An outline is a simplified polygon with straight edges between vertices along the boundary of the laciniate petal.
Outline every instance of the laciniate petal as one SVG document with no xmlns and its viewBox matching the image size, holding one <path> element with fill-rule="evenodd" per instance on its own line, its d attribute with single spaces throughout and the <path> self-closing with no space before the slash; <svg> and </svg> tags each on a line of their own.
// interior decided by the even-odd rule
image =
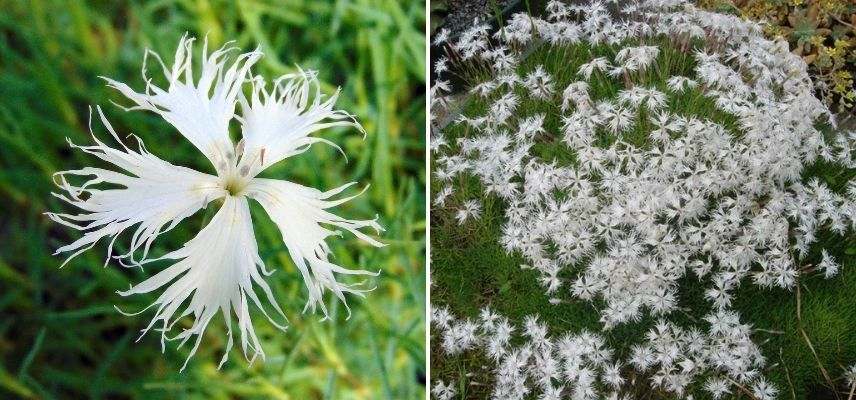
<svg viewBox="0 0 856 400">
<path fill-rule="evenodd" d="M 107 78 L 108 86 L 115 88 L 137 105 L 127 109 L 140 109 L 152 111 L 158 114 L 171 124 L 209 159 L 221 175 L 235 164 L 234 148 L 228 132 L 228 124 L 234 116 L 236 98 L 246 80 L 249 69 L 262 55 L 258 52 L 252 52 L 239 55 L 236 60 L 227 66 L 228 55 L 234 48 L 224 46 L 209 55 L 207 51 L 207 38 L 203 47 L 202 56 L 202 69 L 199 79 L 195 81 L 192 64 L 192 44 L 195 39 L 184 37 L 180 40 L 172 68 L 168 69 L 156 53 L 148 51 L 160 62 L 169 87 L 163 89 L 153 84 L 146 74 L 145 61 L 142 73 L 147 82 L 144 93 L 139 93 L 130 88 L 127 84 Z"/>
<path fill-rule="evenodd" d="M 265 81 L 258 77 L 254 82 L 252 93 L 249 99 L 242 97 L 238 100 L 241 102 L 242 144 L 237 147 L 242 154 L 238 167 L 240 175 L 253 177 L 268 166 L 272 165 L 283 159 L 306 151 L 313 143 L 322 142 L 338 148 L 335 144 L 324 139 L 309 136 L 318 131 L 333 126 L 353 126 L 363 132 L 362 128 L 348 112 L 333 109 L 339 93 L 326 98 L 320 91 L 320 85 L 314 72 L 299 71 L 301 72 L 283 76 L 274 82 L 272 88 L 268 91 Z"/>
<path fill-rule="evenodd" d="M 319 304 L 326 318 L 328 314 L 323 299 L 324 290 L 330 290 L 347 306 L 345 293 L 351 293 L 362 297 L 367 290 L 360 284 L 345 284 L 337 281 L 336 274 L 364 275 L 377 275 L 368 271 L 347 269 L 329 261 L 330 250 L 325 240 L 330 236 L 339 235 L 340 231 L 335 231 L 324 228 L 322 224 L 336 227 L 346 230 L 365 242 L 377 247 L 384 245 L 359 230 L 366 227 L 372 228 L 378 233 L 383 230 L 376 220 L 348 220 L 325 211 L 357 196 L 331 199 L 336 195 L 354 184 L 353 183 L 325 192 L 286 181 L 256 178 L 251 181 L 247 189 L 247 196 L 256 199 L 263 207 L 280 229 L 285 244 L 293 261 L 302 274 L 309 296 L 304 312 L 308 309 L 314 312 Z"/>
<path fill-rule="evenodd" d="M 167 232 L 185 218 L 193 214 L 212 200 L 224 195 L 225 191 L 219 187 L 217 177 L 187 168 L 171 164 L 148 152 L 140 140 L 136 151 L 124 145 L 99 108 L 98 112 L 101 120 L 111 135 L 121 145 L 119 149 L 110 147 L 93 135 L 94 145 L 86 146 L 70 144 L 74 147 L 117 167 L 117 171 L 91 167 L 55 173 L 54 178 L 61 192 L 53 195 L 80 209 L 79 214 L 46 213 L 52 220 L 83 232 L 83 237 L 58 249 L 55 253 L 74 252 L 65 262 L 82 252 L 92 247 L 102 238 L 111 238 L 106 263 L 112 255 L 112 245 L 120 233 L 136 225 L 128 253 L 120 257 L 134 262 L 134 251 L 141 250 L 143 260 L 153 242 L 160 234 Z M 83 176 L 90 179 L 78 185 L 69 182 L 82 180 Z"/>
<path fill-rule="evenodd" d="M 263 279 L 263 275 L 270 275 L 259 256 L 246 197 L 226 196 L 223 204 L 210 223 L 180 249 L 148 262 L 167 260 L 178 261 L 128 290 L 119 293 L 124 296 L 162 290 L 161 294 L 150 307 L 158 307 L 155 316 L 143 331 L 143 335 L 157 324 L 162 334 L 162 347 L 166 340 L 179 340 L 182 344 L 196 337 L 187 361 L 195 354 L 207 325 L 220 312 L 224 317 L 228 331 L 228 341 L 220 366 L 224 363 L 232 346 L 232 313 L 237 317 L 242 350 L 247 358 L 252 361 L 257 357 L 264 359 L 264 354 L 250 318 L 248 308 L 250 303 L 254 303 L 277 328 L 286 329 L 283 325 L 276 323 L 264 309 L 261 300 L 254 290 L 254 285 L 259 287 L 267 300 L 279 316 L 285 320 L 285 316 L 275 301 L 271 289 Z M 183 329 L 173 337 L 167 337 L 177 322 L 188 315 L 193 319 L 191 326 Z"/>
</svg>

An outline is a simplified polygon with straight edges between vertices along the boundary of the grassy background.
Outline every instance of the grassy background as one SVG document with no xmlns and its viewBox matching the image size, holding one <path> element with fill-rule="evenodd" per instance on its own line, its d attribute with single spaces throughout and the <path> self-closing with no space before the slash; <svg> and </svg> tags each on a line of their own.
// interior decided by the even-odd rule
<svg viewBox="0 0 856 400">
<path fill-rule="evenodd" d="M 0 0 L 0 245 L 0 398 L 125 398 L 408 399 L 424 397 L 424 65 L 424 3 L 389 0 L 285 1 L 165 0 L 143 2 L 34 0 L 28 1 Z M 170 63 L 178 40 L 185 31 L 200 37 L 206 34 L 214 47 L 234 38 L 244 51 L 260 46 L 266 54 L 254 71 L 269 78 L 293 71 L 296 64 L 319 71 L 327 94 L 341 85 L 340 107 L 356 114 L 369 133 L 365 141 L 355 130 L 329 130 L 322 135 L 343 146 L 351 162 L 323 145 L 271 168 L 264 174 L 327 190 L 352 180 L 373 185 L 367 194 L 338 209 L 349 218 L 369 218 L 379 213 L 387 248 L 377 249 L 358 244 L 354 237 L 331 241 L 335 257 L 342 265 L 383 269 L 375 290 L 364 300 L 352 298 L 353 317 L 346 322 L 343 307 L 334 302 L 332 322 L 319 323 L 320 315 L 300 315 L 307 294 L 275 227 L 256 203 L 252 209 L 261 257 L 276 273 L 268 280 L 292 324 L 287 333 L 277 331 L 259 314 L 254 314 L 255 325 L 268 359 L 248 367 L 236 346 L 222 371 L 215 370 L 225 343 L 225 329 L 219 316 L 208 328 L 199 350 L 182 375 L 177 372 L 189 349 L 169 346 L 162 356 L 157 334 L 133 341 L 152 316 L 149 312 L 132 318 L 119 315 L 112 305 L 135 311 L 154 300 L 155 295 L 122 298 L 114 292 L 144 279 L 144 274 L 112 264 L 103 269 L 104 243 L 58 270 L 62 258 L 51 256 L 54 249 L 80 235 L 50 222 L 42 213 L 70 209 L 50 196 L 53 172 L 99 164 L 97 159 L 69 149 L 64 138 L 87 144 L 88 105 L 102 105 L 118 133 L 137 133 L 153 153 L 173 163 L 209 171 L 213 169 L 192 145 L 151 112 L 124 112 L 108 102 L 128 103 L 119 94 L 106 88 L 98 75 L 109 76 L 141 89 L 140 70 L 144 48 L 156 50 Z M 202 227 L 205 212 L 199 213 L 159 240 L 154 254 L 177 248 Z M 96 122 L 95 129 L 103 138 L 106 131 Z"/>
<path fill-rule="evenodd" d="M 488 305 L 520 326 L 525 316 L 538 313 L 554 335 L 585 330 L 600 332 L 599 303 L 592 304 L 571 297 L 565 284 L 556 295 L 563 303 L 551 306 L 535 271 L 519 269 L 527 261 L 517 254 L 508 255 L 499 243 L 506 204 L 496 196 L 485 196 L 479 180 L 464 175 L 454 182 L 455 192 L 447 201 L 445 207 L 433 207 L 431 216 L 432 304 L 446 304 L 457 316 L 476 318 L 481 307 Z M 831 392 L 821 373 L 820 364 L 831 374 L 839 390 L 843 390 L 841 375 L 845 366 L 856 362 L 856 303 L 852 300 L 856 289 L 856 236 L 851 230 L 845 238 L 824 232 L 802 265 L 817 263 L 820 258 L 820 249 L 825 248 L 843 265 L 841 275 L 829 280 L 816 275 L 802 277 L 802 322 L 820 361 L 816 361 L 797 326 L 796 293 L 780 289 L 762 289 L 746 281 L 736 294 L 733 307 L 741 313 L 741 321 L 759 328 L 783 333 L 756 332 L 753 338 L 769 361 L 764 374 L 778 386 L 781 399 L 831 399 Z M 431 347 L 431 378 L 457 382 L 460 398 L 490 398 L 492 373 L 482 366 L 491 365 L 479 352 L 468 352 L 456 357 L 444 357 L 438 345 Z M 518 70 L 522 77 L 540 63 L 555 78 L 558 92 L 579 78 L 574 75 L 582 63 L 598 56 L 614 59 L 615 51 L 605 46 L 576 45 L 565 47 L 540 47 L 524 60 Z M 522 118 L 544 112 L 546 133 L 537 139 L 532 151 L 545 161 L 556 160 L 562 165 L 575 165 L 577 156 L 562 142 L 559 104 L 538 101 L 523 97 L 523 90 L 518 87 L 521 102 L 515 115 Z M 692 76 L 694 60 L 662 43 L 656 66 L 643 75 L 634 77 L 634 82 L 656 87 L 667 94 L 665 80 L 672 75 Z M 668 110 L 711 120 L 735 131 L 734 117 L 717 110 L 712 100 L 702 97 L 696 89 L 682 94 L 669 94 Z M 696 325 L 706 329 L 706 322 L 697 323 L 711 309 L 694 275 L 690 274 L 681 283 L 679 304 L 686 312 L 675 312 L 671 319 L 682 326 Z M 618 357 L 626 358 L 632 344 L 639 343 L 655 321 L 648 316 L 637 323 L 625 324 L 604 334 Z M 847 182 L 856 176 L 856 170 L 841 170 L 838 166 L 818 164 L 806 169 L 805 177 L 819 177 L 838 193 L 843 193 Z M 614 98 L 624 83 L 595 72 L 590 83 L 590 94 L 594 101 Z M 465 200 L 477 198 L 484 204 L 482 218 L 459 226 L 454 217 L 455 211 Z M 472 98 L 464 107 L 464 115 L 481 116 L 498 94 L 488 99 Z M 638 146 L 647 146 L 648 123 L 640 123 L 624 138 Z M 473 134 L 466 126 L 451 125 L 444 131 L 455 152 L 455 139 Z M 648 390 L 646 382 L 636 394 L 641 398 L 668 399 L 674 396 L 664 392 Z M 480 69 L 465 67 L 460 74 L 478 82 L 487 78 Z M 598 145 L 609 146 L 616 138 L 606 132 L 599 132 Z M 697 384 L 690 392 L 698 399 L 710 398 Z M 567 282 L 580 268 L 566 268 L 561 275 Z M 432 180 L 434 194 L 447 184 Z"/>
</svg>

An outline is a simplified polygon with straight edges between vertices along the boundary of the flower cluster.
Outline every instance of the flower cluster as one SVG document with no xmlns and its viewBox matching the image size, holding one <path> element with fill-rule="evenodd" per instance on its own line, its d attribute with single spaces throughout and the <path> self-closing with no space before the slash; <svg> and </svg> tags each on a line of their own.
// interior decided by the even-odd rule
<svg viewBox="0 0 856 400">
<path fill-rule="evenodd" d="M 633 371 L 647 375 L 652 385 L 683 396 L 689 384 L 699 377 L 704 378 L 704 387 L 715 400 L 733 392 L 733 381 L 749 382 L 756 398 L 772 400 L 777 392 L 757 371 L 765 364 L 765 359 L 750 338 L 750 327 L 739 322 L 735 312 L 718 311 L 705 317 L 709 327 L 704 331 L 694 328 L 685 329 L 661 319 L 646 333 L 643 341 L 632 346 L 629 357 L 625 360 L 616 357 L 602 335 L 584 330 L 576 334 L 550 335 L 547 326 L 535 316 L 525 317 L 522 329 L 512 325 L 508 319 L 485 307 L 476 321 L 457 318 L 445 307 L 432 307 L 433 332 L 447 355 L 479 349 L 493 364 L 493 399 L 522 399 L 536 392 L 539 399 L 559 399 L 569 397 L 575 399 L 626 399 L 621 394 Z M 438 381 L 432 390 L 437 399 L 449 399 L 456 392 Z"/>
<path fill-rule="evenodd" d="M 513 372 L 538 370 L 543 375 L 533 376 L 548 399 L 557 379 L 569 386 L 557 390 L 581 399 L 594 398 L 592 382 L 599 379 L 609 387 L 621 387 L 625 375 L 606 373 L 611 362 L 652 374 L 650 384 L 680 395 L 698 376 L 717 376 L 705 384 L 715 398 L 743 387 L 760 399 L 774 398 L 776 390 L 759 374 L 765 360 L 750 339 L 751 330 L 731 307 L 734 290 L 747 280 L 762 287 L 793 288 L 802 273 L 818 270 L 830 278 L 838 272 L 838 263 L 826 252 L 817 268 L 801 267 L 801 261 L 823 228 L 841 235 L 856 228 L 856 184 L 849 182 L 845 193 L 836 192 L 817 180 L 801 181 L 805 166 L 820 161 L 856 168 L 853 150 L 856 134 L 825 135 L 821 126 L 836 124 L 829 110 L 814 95 L 804 61 L 788 52 L 787 43 L 765 40 L 758 26 L 735 17 L 708 12 L 680 0 L 657 0 L 569 5 L 555 0 L 548 2 L 546 19 L 518 13 L 493 35 L 481 22 L 448 46 L 448 59 L 489 69 L 486 79 L 472 83 L 473 100 L 485 103 L 482 113 L 464 113 L 447 129 L 434 120 L 434 179 L 439 188 L 435 207 L 455 211 L 461 225 L 478 216 L 472 199 L 456 199 L 454 185 L 463 174 L 478 178 L 487 195 L 495 195 L 505 203 L 501 245 L 525 257 L 530 267 L 540 272 L 546 294 L 554 298 L 562 293 L 598 304 L 604 330 L 650 315 L 660 319 L 631 360 L 596 359 L 603 361 L 589 365 L 581 362 L 561 373 L 529 365 L 549 365 L 547 354 L 555 350 L 549 340 L 544 354 L 535 343 L 499 360 L 496 398 L 523 398 L 528 390 Z M 671 321 L 683 279 L 690 273 L 696 277 L 714 311 L 705 318 L 707 327 L 679 327 Z M 471 338 L 472 322 L 438 325 L 443 334 L 443 348 L 451 355 L 482 342 L 488 346 L 494 333 L 482 325 L 483 339 Z M 432 91 L 431 106 L 441 114 L 451 108 L 451 85 L 442 72 L 455 67 L 444 64 Z M 543 47 L 546 58 L 565 57 L 558 68 L 525 57 Z M 540 149 L 546 145 L 571 155 L 564 158 L 545 157 Z M 585 352 L 576 348 L 570 353 L 583 357 Z M 452 128 L 465 134 L 450 135 Z"/>
</svg>

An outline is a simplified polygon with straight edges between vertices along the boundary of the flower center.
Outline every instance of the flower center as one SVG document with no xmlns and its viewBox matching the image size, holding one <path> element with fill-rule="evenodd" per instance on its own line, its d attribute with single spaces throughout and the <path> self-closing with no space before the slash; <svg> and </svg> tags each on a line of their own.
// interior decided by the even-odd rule
<svg viewBox="0 0 856 400">
<path fill-rule="evenodd" d="M 234 176 L 232 177 L 226 178 L 223 184 L 226 191 L 232 196 L 238 196 L 242 194 L 247 185 L 247 181 Z"/>
</svg>

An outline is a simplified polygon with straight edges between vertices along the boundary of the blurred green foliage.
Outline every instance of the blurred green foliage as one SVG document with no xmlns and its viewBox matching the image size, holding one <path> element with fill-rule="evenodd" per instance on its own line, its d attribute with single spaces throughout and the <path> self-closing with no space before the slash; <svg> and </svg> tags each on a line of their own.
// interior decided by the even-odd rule
<svg viewBox="0 0 856 400">
<path fill-rule="evenodd" d="M 0 224 L 0 398 L 145 398 L 410 399 L 424 397 L 424 231 L 424 113 L 425 23 L 424 2 L 387 0 L 245 0 L 161 0 L 142 2 L 33 0 L 29 1 L 0 0 Z M 354 180 L 372 186 L 366 194 L 336 210 L 349 218 L 371 218 L 377 213 L 386 231 L 380 238 L 389 245 L 378 250 L 358 243 L 352 236 L 330 241 L 336 260 L 344 266 L 383 270 L 367 299 L 349 298 L 354 315 L 347 322 L 342 304 L 332 302 L 333 321 L 319 322 L 320 315 L 300 314 L 306 298 L 305 288 L 281 241 L 278 230 L 256 203 L 252 210 L 261 257 L 276 273 L 267 279 L 292 324 L 285 334 L 275 329 L 258 313 L 253 318 L 268 360 L 248 366 L 237 347 L 221 371 L 216 369 L 226 338 L 221 316 L 210 324 L 199 350 L 183 373 L 177 373 L 189 349 L 169 343 L 162 356 L 157 332 L 134 342 L 152 313 L 124 318 L 112 306 L 137 311 L 154 300 L 156 294 L 123 298 L 116 293 L 164 266 L 156 265 L 143 272 L 115 264 L 102 268 L 106 245 L 102 243 L 58 270 L 62 258 L 51 254 L 58 246 L 79 237 L 79 233 L 51 223 L 42 213 L 71 209 L 51 196 L 53 172 L 99 164 L 99 160 L 68 148 L 66 137 L 76 143 L 89 143 L 88 106 L 101 105 L 120 135 L 133 132 L 142 138 L 151 152 L 173 163 L 208 171 L 213 170 L 201 154 L 157 115 L 140 111 L 125 112 L 109 103 L 129 104 L 117 93 L 105 87 L 99 75 L 118 79 L 139 90 L 144 84 L 139 72 L 145 47 L 160 53 L 169 64 L 180 36 L 187 32 L 200 38 L 207 34 L 212 47 L 233 39 L 243 51 L 259 47 L 266 54 L 253 71 L 270 79 L 300 67 L 318 70 L 327 94 L 342 86 L 339 107 L 355 114 L 369 133 L 365 139 L 354 130 L 328 130 L 320 135 L 341 145 L 349 157 L 349 163 L 334 150 L 320 146 L 271 168 L 263 174 L 326 190 Z M 192 217 L 157 241 L 153 255 L 177 248 L 201 228 L 207 210 Z M 104 138 L 105 130 L 97 121 L 92 128 Z"/>
</svg>

